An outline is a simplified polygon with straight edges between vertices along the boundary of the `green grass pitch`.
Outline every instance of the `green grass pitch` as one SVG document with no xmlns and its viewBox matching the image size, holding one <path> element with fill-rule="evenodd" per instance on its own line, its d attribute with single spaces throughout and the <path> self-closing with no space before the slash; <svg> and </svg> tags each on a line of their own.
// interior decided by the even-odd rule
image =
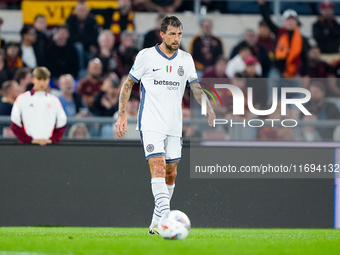
<svg viewBox="0 0 340 255">
<path fill-rule="evenodd" d="M 165 240 L 158 236 L 147 235 L 147 228 L 94 228 L 60 227 L 0 227 L 0 255 L 41 255 L 46 254 L 71 255 L 94 254 L 92 255 L 111 254 L 167 254 L 171 255 L 178 254 L 257 254 L 296 254 L 300 255 L 307 254 L 340 254 L 340 230 L 328 229 L 215 229 L 193 228 L 186 240 Z"/>
</svg>

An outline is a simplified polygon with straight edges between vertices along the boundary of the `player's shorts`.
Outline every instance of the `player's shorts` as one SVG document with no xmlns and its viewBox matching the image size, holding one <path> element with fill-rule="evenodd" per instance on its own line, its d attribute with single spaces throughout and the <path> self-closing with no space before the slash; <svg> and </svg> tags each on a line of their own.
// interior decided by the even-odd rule
<svg viewBox="0 0 340 255">
<path fill-rule="evenodd" d="M 164 155 L 167 163 L 179 161 L 181 159 L 182 141 L 182 137 L 176 136 L 171 136 L 164 134 L 152 131 L 140 131 L 141 138 L 145 154 L 146 160 L 152 157 L 160 155 Z"/>
</svg>

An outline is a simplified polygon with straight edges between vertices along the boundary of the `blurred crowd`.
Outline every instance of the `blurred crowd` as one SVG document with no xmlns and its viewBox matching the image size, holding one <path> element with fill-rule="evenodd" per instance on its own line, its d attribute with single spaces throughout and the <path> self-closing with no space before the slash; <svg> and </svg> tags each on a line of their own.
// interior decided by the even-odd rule
<svg viewBox="0 0 340 255">
<path fill-rule="evenodd" d="M 161 42 L 159 33 L 161 21 L 166 13 L 188 9 L 192 1 L 172 0 L 165 1 L 151 0 L 118 0 L 119 8 L 90 9 L 85 1 L 79 1 L 71 15 L 66 19 L 64 24 L 48 30 L 46 17 L 40 14 L 36 16 L 33 26 L 25 26 L 20 30 L 21 42 L 0 40 L 0 76 L 1 92 L 0 115 L 10 115 L 12 105 L 18 95 L 32 88 L 32 77 L 31 70 L 38 66 L 46 66 L 51 72 L 50 92 L 59 98 L 68 117 L 82 118 L 90 116 L 102 116 L 111 117 L 117 115 L 119 94 L 121 83 L 129 72 L 139 49 L 135 40 L 134 11 L 154 11 L 159 12 L 154 28 L 144 35 L 143 48 L 152 47 Z M 301 33 L 300 28 L 302 24 L 296 11 L 289 9 L 282 14 L 283 24 L 281 27 L 271 19 L 268 4 L 263 0 L 258 0 L 258 9 L 262 18 L 258 25 L 257 31 L 250 29 L 245 30 L 242 40 L 235 45 L 229 53 L 225 52 L 221 38 L 213 33 L 213 21 L 208 19 L 200 20 L 200 33 L 192 38 L 187 50 L 193 57 L 198 74 L 201 79 L 227 79 L 233 84 L 237 86 L 247 95 L 247 87 L 253 87 L 253 103 L 256 109 L 269 109 L 272 103 L 272 88 L 291 87 L 302 87 L 310 90 L 312 97 L 307 107 L 313 116 L 300 116 L 293 108 L 289 113 L 293 119 L 319 120 L 340 119 L 339 105 L 340 87 L 340 62 L 339 52 L 340 40 L 340 25 L 335 18 L 333 2 L 327 1 L 320 2 L 319 11 L 312 28 L 313 36 L 312 40 Z M 257 130 L 250 139 L 273 140 L 328 140 L 339 139 L 340 133 L 335 127 L 319 128 L 304 126 L 299 131 L 286 129 L 264 127 Z M 112 137 L 114 133 L 111 124 L 88 128 L 83 124 L 76 124 L 67 131 L 70 138 L 87 138 L 91 136 Z M 232 95 L 227 91 L 221 96 L 223 105 L 216 108 L 217 118 L 232 118 Z M 139 84 L 134 86 L 127 110 L 131 118 L 136 117 L 139 103 Z M 190 119 L 190 89 L 186 88 L 183 100 L 183 119 Z M 207 135 L 194 127 L 184 126 L 182 134 L 186 137 Z M 207 8 L 216 9 L 221 2 L 209 1 L 201 1 Z M 210 139 L 230 138 L 230 130 L 224 128 L 218 136 Z M 281 118 L 279 106 L 277 111 L 265 118 Z M 100 27 L 94 17 L 99 14 L 104 18 L 104 22 Z M 18 1 L 5 1 L 8 7 L 14 6 Z M 0 29 L 4 21 L 0 19 Z M 245 99 L 245 108 L 248 113 L 247 104 Z M 253 117 L 246 114 L 246 118 Z"/>
</svg>

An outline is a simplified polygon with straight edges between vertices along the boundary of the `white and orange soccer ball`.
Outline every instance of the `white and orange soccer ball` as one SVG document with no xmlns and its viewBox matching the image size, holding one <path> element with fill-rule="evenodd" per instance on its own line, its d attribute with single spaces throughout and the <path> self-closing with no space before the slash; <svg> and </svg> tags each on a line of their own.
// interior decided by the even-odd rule
<svg viewBox="0 0 340 255">
<path fill-rule="evenodd" d="M 158 225 L 158 229 L 159 233 L 163 238 L 173 240 L 180 240 L 184 239 L 188 236 L 191 225 L 190 221 L 187 215 L 184 213 L 178 210 L 173 210 L 168 213 L 162 216 L 160 220 Z"/>
</svg>

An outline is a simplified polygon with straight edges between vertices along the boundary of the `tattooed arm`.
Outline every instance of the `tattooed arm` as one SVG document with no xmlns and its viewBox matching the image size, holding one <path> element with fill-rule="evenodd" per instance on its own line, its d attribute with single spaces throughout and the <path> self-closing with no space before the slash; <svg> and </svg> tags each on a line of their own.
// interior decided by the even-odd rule
<svg viewBox="0 0 340 255">
<path fill-rule="evenodd" d="M 206 97 L 206 95 L 201 88 L 200 84 L 198 83 L 193 83 L 190 87 L 197 102 L 201 105 L 202 97 Z M 216 118 L 216 116 L 212 107 L 209 100 L 207 99 L 206 98 L 207 106 L 207 114 L 205 117 L 209 116 L 208 117 L 208 122 L 210 126 L 212 126 L 214 125 L 214 121 Z"/>
<path fill-rule="evenodd" d="M 127 77 L 127 78 L 123 84 L 120 94 L 119 99 L 119 106 L 118 119 L 115 125 L 119 138 L 123 137 L 124 133 L 127 132 L 127 128 L 126 109 L 126 105 L 130 97 L 131 91 L 133 86 L 135 82 L 129 77 Z"/>
</svg>

